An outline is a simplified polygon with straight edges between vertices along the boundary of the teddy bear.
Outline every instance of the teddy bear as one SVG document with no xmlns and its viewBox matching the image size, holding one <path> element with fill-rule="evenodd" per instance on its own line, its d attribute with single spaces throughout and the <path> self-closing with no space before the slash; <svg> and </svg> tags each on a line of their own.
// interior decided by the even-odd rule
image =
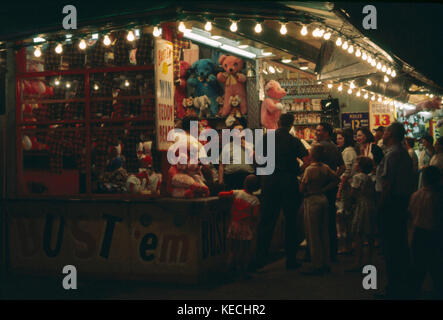
<svg viewBox="0 0 443 320">
<path fill-rule="evenodd" d="M 184 61 L 180 61 L 180 78 L 177 82 L 175 88 L 175 94 L 176 114 L 177 118 L 183 118 L 185 115 L 185 110 L 183 106 L 183 100 L 186 96 L 186 77 L 189 67 L 190 69 L 190 65 L 188 62 Z"/>
<path fill-rule="evenodd" d="M 182 152 L 179 156 L 179 162 L 175 165 L 171 166 L 168 171 L 168 184 L 167 188 L 172 197 L 177 198 L 194 198 L 199 196 L 204 197 L 209 196 L 209 189 L 197 176 L 197 180 L 189 174 L 188 169 L 188 156 Z M 195 169 L 193 167 L 192 174 L 196 175 Z"/>
<path fill-rule="evenodd" d="M 243 115 L 247 113 L 247 107 L 245 86 L 244 84 L 246 81 L 246 76 L 241 73 L 243 66 L 243 60 L 237 57 L 228 55 L 222 55 L 219 60 L 219 62 L 222 66 L 225 72 L 219 72 L 217 76 L 218 81 L 225 84 L 224 102 L 221 114 L 224 117 L 230 113 L 231 109 L 230 97 L 238 95 L 241 101 L 240 106 L 240 110 Z"/>
<path fill-rule="evenodd" d="M 196 109 L 194 105 L 194 98 L 192 97 L 187 97 L 183 99 L 182 104 L 185 111 L 185 116 L 197 116 Z"/>
<path fill-rule="evenodd" d="M 270 80 L 265 86 L 265 93 L 267 97 L 262 103 L 261 110 L 261 122 L 264 127 L 268 129 L 278 129 L 278 121 L 280 116 L 282 112 L 283 106 L 280 101 L 286 94 L 286 91 L 280 86 L 279 82 L 274 80 Z"/>
<path fill-rule="evenodd" d="M 194 101 L 194 107 L 199 110 L 199 118 L 207 118 L 210 114 L 209 105 L 211 102 L 209 98 L 205 95 L 202 96 L 194 98 L 193 103 Z"/>
<path fill-rule="evenodd" d="M 211 116 L 215 116 L 218 112 L 218 108 L 217 97 L 220 96 L 221 88 L 219 84 L 215 75 L 216 69 L 216 64 L 210 59 L 201 59 L 195 62 L 194 62 L 190 70 L 194 77 L 188 79 L 188 82 L 191 87 L 194 88 L 194 95 L 198 97 L 206 95 L 211 102 L 209 108 Z"/>
<path fill-rule="evenodd" d="M 231 96 L 229 99 L 231 107 L 231 110 L 227 118 L 226 119 L 225 123 L 227 127 L 231 127 L 234 123 L 237 118 L 241 118 L 240 105 L 241 100 L 239 96 L 237 95 L 235 96 Z"/>
</svg>

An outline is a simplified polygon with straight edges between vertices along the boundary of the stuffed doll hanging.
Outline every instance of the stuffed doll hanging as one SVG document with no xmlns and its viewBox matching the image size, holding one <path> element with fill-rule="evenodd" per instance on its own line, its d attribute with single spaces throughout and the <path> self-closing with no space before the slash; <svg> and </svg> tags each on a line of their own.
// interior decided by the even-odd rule
<svg viewBox="0 0 443 320">
<path fill-rule="evenodd" d="M 217 78 L 220 83 L 224 83 L 225 87 L 225 91 L 223 108 L 221 114 L 223 117 L 227 116 L 230 112 L 231 107 L 230 98 L 232 96 L 239 96 L 240 100 L 240 111 L 244 116 L 247 112 L 247 107 L 245 86 L 244 84 L 246 81 L 246 76 L 241 73 L 243 66 L 243 59 L 233 56 L 222 55 L 219 60 L 219 62 L 223 68 L 225 72 L 218 72 Z"/>
</svg>

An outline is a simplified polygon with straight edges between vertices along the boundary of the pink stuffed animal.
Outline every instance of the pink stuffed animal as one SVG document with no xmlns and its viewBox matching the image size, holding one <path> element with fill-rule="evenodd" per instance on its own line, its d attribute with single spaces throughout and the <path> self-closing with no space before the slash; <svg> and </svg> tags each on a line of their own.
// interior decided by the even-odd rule
<svg viewBox="0 0 443 320">
<path fill-rule="evenodd" d="M 221 115 L 224 117 L 230 113 L 231 109 L 230 97 L 238 95 L 240 99 L 240 110 L 243 115 L 247 113 L 247 107 L 245 87 L 244 83 L 246 82 L 246 76 L 240 72 L 243 67 L 243 59 L 233 56 L 222 55 L 219 60 L 219 62 L 222 66 L 225 72 L 219 72 L 217 76 L 218 81 L 225 84 L 225 90 L 223 107 L 221 110 Z"/>
<path fill-rule="evenodd" d="M 177 198 L 184 198 L 207 197 L 209 196 L 209 189 L 200 178 L 197 171 L 198 165 L 195 169 L 195 165 L 187 164 L 181 164 L 179 163 L 171 167 L 168 171 L 168 184 L 167 188 L 172 197 Z M 182 160 L 188 161 L 188 158 L 186 154 L 180 154 L 179 158 L 179 162 L 184 161 Z"/>
<path fill-rule="evenodd" d="M 261 109 L 261 122 L 264 127 L 268 129 L 278 129 L 278 121 L 284 106 L 280 103 L 280 99 L 286 95 L 286 91 L 280 86 L 279 82 L 274 80 L 270 80 L 265 87 L 265 91 L 267 98 L 263 101 Z"/>
</svg>

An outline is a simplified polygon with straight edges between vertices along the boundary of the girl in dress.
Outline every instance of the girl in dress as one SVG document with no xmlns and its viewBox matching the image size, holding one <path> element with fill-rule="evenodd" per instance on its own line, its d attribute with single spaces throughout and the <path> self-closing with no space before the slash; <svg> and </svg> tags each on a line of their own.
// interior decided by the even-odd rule
<svg viewBox="0 0 443 320">
<path fill-rule="evenodd" d="M 259 199 L 253 193 L 258 190 L 260 186 L 258 177 L 252 174 L 246 177 L 244 181 L 244 190 L 233 190 L 219 193 L 219 197 L 234 197 L 233 204 L 231 210 L 231 220 L 228 231 L 227 236 L 229 243 L 229 248 L 228 265 L 232 273 L 238 272 L 238 275 L 244 278 L 248 278 L 247 269 L 250 260 L 251 252 L 251 243 L 254 237 L 258 220 L 259 206 Z"/>
<path fill-rule="evenodd" d="M 341 241 L 341 247 L 338 252 L 340 253 L 347 254 L 352 252 L 352 247 L 351 226 L 353 210 L 352 209 L 352 203 L 350 195 L 351 188 L 350 183 L 351 179 L 355 172 L 355 166 L 357 158 L 357 154 L 354 146 L 353 133 L 353 129 L 349 128 L 344 130 L 339 130 L 337 133 L 337 145 L 342 154 L 342 157 L 345 164 L 345 171 L 340 177 L 339 189 L 337 195 L 337 207 L 341 208 L 337 212 L 338 229 L 339 231 L 338 235 Z"/>
<path fill-rule="evenodd" d="M 366 239 L 368 245 L 368 252 L 365 258 L 369 264 L 373 258 L 374 245 L 375 223 L 376 210 L 375 205 L 375 190 L 374 183 L 369 175 L 373 169 L 373 162 L 371 158 L 362 156 L 358 156 L 355 169 L 356 173 L 351 180 L 352 196 L 355 200 L 355 209 L 352 224 L 352 233 L 355 237 L 356 260 L 354 266 L 347 271 L 361 271 L 363 264 L 363 244 Z"/>
</svg>

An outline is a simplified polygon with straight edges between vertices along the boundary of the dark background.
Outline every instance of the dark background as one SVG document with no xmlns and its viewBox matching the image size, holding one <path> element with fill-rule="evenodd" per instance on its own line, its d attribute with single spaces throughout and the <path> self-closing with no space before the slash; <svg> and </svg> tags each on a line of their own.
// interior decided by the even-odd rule
<svg viewBox="0 0 443 320">
<path fill-rule="evenodd" d="M 442 49 L 443 49 L 443 3 L 409 2 L 397 2 L 393 3 L 377 2 L 372 2 L 362 3 L 338 2 L 336 5 L 346 10 L 350 15 L 350 21 L 375 43 L 384 49 L 388 50 L 415 68 L 421 73 L 438 84 L 443 87 Z M 363 17 L 367 15 L 362 13 L 362 8 L 368 4 L 374 5 L 377 10 L 377 30 L 365 30 L 362 26 Z"/>
</svg>

